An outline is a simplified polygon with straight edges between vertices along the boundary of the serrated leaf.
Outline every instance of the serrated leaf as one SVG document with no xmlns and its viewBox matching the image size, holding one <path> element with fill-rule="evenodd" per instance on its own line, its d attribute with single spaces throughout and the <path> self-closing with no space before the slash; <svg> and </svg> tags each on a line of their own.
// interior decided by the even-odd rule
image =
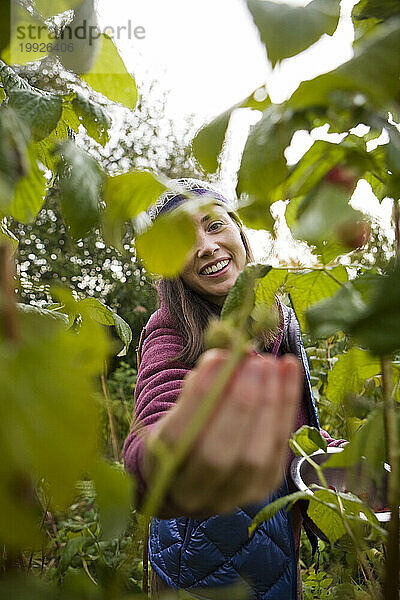
<svg viewBox="0 0 400 600">
<path fill-rule="evenodd" d="M 400 54 L 398 50 L 398 41 L 400 33 L 400 21 L 396 19 L 380 26 L 362 43 L 356 46 L 354 57 L 331 72 L 319 76 L 311 80 L 303 82 L 292 95 L 288 102 L 289 106 L 296 109 L 319 105 L 329 106 L 331 100 L 332 93 L 343 90 L 353 93 L 361 93 L 366 95 L 376 106 L 381 107 L 396 97 L 400 90 Z M 373 80 L 374 85 L 370 85 Z"/>
<path fill-rule="evenodd" d="M 326 392 L 327 399 L 334 403 L 338 403 L 343 401 L 348 394 L 356 395 L 361 393 L 364 386 L 365 380 L 381 373 L 381 366 L 379 361 L 368 352 L 354 346 L 351 350 L 339 356 L 337 361 L 333 367 L 328 373 L 328 382 Z"/>
<path fill-rule="evenodd" d="M 265 277 L 272 267 L 261 263 L 247 264 L 238 277 L 234 285 L 227 296 L 221 312 L 221 319 L 232 319 L 235 323 L 239 319 L 241 314 L 245 311 L 251 312 L 255 302 L 255 288 L 256 280 Z"/>
<path fill-rule="evenodd" d="M 318 429 L 305 425 L 298 429 L 289 441 L 289 445 L 296 456 L 302 456 L 305 454 L 310 455 L 321 449 L 325 452 L 327 448 L 327 442 Z M 303 453 L 299 450 L 298 445 L 302 449 Z"/>
<path fill-rule="evenodd" d="M 135 238 L 135 243 L 138 256 L 142 259 L 145 266 L 148 271 L 162 275 L 166 277 L 174 277 L 178 275 L 185 263 L 187 255 L 195 243 L 196 239 L 196 234 L 192 218 L 184 212 L 181 212 L 178 208 L 168 214 L 159 216 L 148 230 Z"/>
<path fill-rule="evenodd" d="M 15 187 L 15 191 L 8 209 L 10 215 L 17 220 L 26 223 L 31 222 L 36 216 L 43 204 L 46 191 L 46 179 L 44 173 L 38 164 L 35 145 L 31 144 L 28 149 L 28 157 L 30 170 L 28 174 L 20 179 Z"/>
<path fill-rule="evenodd" d="M 103 219 L 103 224 L 105 236 L 108 241 L 117 248 L 121 248 L 121 242 L 124 232 L 124 223 L 132 219 L 148 208 L 151 204 L 155 203 L 158 198 L 167 188 L 162 179 L 147 171 L 132 171 L 124 174 L 108 178 L 104 188 L 104 199 L 106 203 L 106 207 Z"/>
<path fill-rule="evenodd" d="M 350 332 L 359 340 L 361 344 L 369 349 L 373 354 L 380 355 L 390 354 L 400 348 L 400 320 L 399 316 L 400 298 L 400 266 L 397 265 L 387 274 L 377 277 L 374 296 L 367 307 L 363 314 L 358 315 L 351 326 Z"/>
<path fill-rule="evenodd" d="M 272 268 L 257 284 L 255 292 L 256 296 L 255 301 L 256 305 L 263 304 L 271 305 L 275 299 L 275 295 L 285 282 L 288 273 L 287 269 Z"/>
<path fill-rule="evenodd" d="M 109 139 L 108 131 L 111 126 L 111 118 L 106 113 L 100 105 L 78 94 L 72 102 L 73 109 L 79 121 L 87 131 L 88 135 L 104 147 Z"/>
<path fill-rule="evenodd" d="M 336 29 L 339 17 L 339 0 L 314 0 L 304 7 L 291 6 L 287 4 L 262 0 L 247 0 L 248 7 L 259 30 L 261 38 L 267 49 L 268 56 L 273 66 L 282 59 L 293 56 L 301 52 L 313 44 L 325 33 L 332 35 Z"/>
<path fill-rule="evenodd" d="M 82 76 L 82 79 L 92 87 L 96 91 L 101 93 L 112 101 L 121 103 L 129 108 L 134 108 L 137 101 L 137 91 L 134 78 L 129 74 L 120 56 L 116 47 L 110 37 L 103 33 L 101 35 L 102 45 L 95 62 L 90 71 Z"/>
<path fill-rule="evenodd" d="M 339 331 L 347 332 L 351 331 L 353 323 L 359 316 L 365 314 L 366 306 L 361 295 L 350 282 L 342 286 L 333 297 L 323 300 L 308 308 L 306 314 L 307 325 L 313 335 L 317 337 L 328 337 Z"/>
<path fill-rule="evenodd" d="M 331 296 L 341 288 L 341 282 L 347 281 L 348 277 L 346 269 L 341 265 L 332 269 L 318 270 L 302 273 L 289 273 L 285 288 L 289 293 L 292 304 L 302 329 L 306 329 L 305 315 L 305 311 L 313 304 Z"/>
<path fill-rule="evenodd" d="M 70 140 L 61 145 L 59 151 L 61 159 L 59 167 L 59 178 L 61 198 L 61 206 L 63 214 L 72 236 L 76 239 L 82 238 L 94 227 L 99 223 L 100 215 L 100 206 L 99 202 L 101 186 L 105 177 L 98 164 L 91 156 L 79 148 Z"/>
<path fill-rule="evenodd" d="M 383 463 L 387 461 L 385 438 L 385 432 L 384 419 L 382 407 L 371 412 L 364 424 L 356 432 L 350 442 L 344 448 L 342 452 L 333 454 L 329 458 L 324 464 L 324 468 L 348 467 L 352 467 L 356 465 L 361 465 L 362 469 L 357 474 L 357 478 L 364 478 L 368 483 L 368 479 L 380 483 L 384 474 Z"/>
</svg>

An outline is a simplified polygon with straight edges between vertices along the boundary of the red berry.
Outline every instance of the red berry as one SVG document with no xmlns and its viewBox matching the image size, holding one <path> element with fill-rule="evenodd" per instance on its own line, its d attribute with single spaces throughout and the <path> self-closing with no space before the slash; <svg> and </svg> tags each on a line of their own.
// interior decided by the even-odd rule
<svg viewBox="0 0 400 600">
<path fill-rule="evenodd" d="M 324 180 L 329 183 L 343 187 L 351 194 L 352 194 L 356 186 L 358 179 L 355 170 L 345 166 L 337 165 L 329 171 L 325 176 Z"/>
<path fill-rule="evenodd" d="M 360 248 L 366 244 L 369 240 L 371 231 L 370 226 L 366 221 L 360 221 L 356 222 L 346 222 L 341 224 L 336 227 L 335 232 L 339 242 L 346 247 L 353 250 Z"/>
</svg>

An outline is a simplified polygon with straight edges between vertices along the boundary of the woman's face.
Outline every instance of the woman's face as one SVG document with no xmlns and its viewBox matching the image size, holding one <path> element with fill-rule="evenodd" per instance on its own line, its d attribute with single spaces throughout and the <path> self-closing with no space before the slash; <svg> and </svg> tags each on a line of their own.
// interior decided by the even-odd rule
<svg viewBox="0 0 400 600">
<path fill-rule="evenodd" d="M 246 263 L 246 251 L 241 238 L 239 228 L 223 207 L 216 205 L 209 215 L 206 210 L 194 217 L 195 226 L 197 234 L 197 241 L 181 273 L 181 278 L 189 287 L 214 304 L 222 306 L 226 297 Z"/>
</svg>

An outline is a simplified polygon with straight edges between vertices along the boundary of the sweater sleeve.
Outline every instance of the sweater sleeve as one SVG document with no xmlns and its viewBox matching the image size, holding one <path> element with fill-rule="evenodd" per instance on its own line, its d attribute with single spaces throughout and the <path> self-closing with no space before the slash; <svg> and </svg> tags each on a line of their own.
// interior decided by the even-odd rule
<svg viewBox="0 0 400 600">
<path fill-rule="evenodd" d="M 165 326 L 154 327 L 151 324 L 145 338 L 142 349 L 142 354 L 134 396 L 135 402 L 135 415 L 131 430 L 124 444 L 123 453 L 125 469 L 135 478 L 137 486 L 137 503 L 140 507 L 149 489 L 144 475 L 143 467 L 145 444 L 145 439 L 155 424 L 175 403 L 181 391 L 185 375 L 190 371 L 182 363 L 176 362 L 170 364 L 169 360 L 177 355 L 183 348 L 183 340 L 177 331 L 171 327 Z M 177 516 L 174 508 L 167 500 L 159 512 L 160 518 L 166 518 L 170 516 Z"/>
</svg>

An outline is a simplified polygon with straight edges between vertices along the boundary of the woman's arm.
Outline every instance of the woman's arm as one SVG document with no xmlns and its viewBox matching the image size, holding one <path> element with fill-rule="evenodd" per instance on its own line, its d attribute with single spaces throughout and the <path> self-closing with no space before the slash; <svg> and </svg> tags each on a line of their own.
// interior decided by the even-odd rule
<svg viewBox="0 0 400 600">
<path fill-rule="evenodd" d="M 267 354 L 261 357 L 248 354 L 243 360 L 228 383 L 207 422 L 197 438 L 187 458 L 174 479 L 168 502 L 163 508 L 162 517 L 174 505 L 178 513 L 170 516 L 190 516 L 228 512 L 237 506 L 261 501 L 278 486 L 282 478 L 288 438 L 292 431 L 301 389 L 301 369 L 298 360 L 290 355 L 278 360 Z M 189 374 L 178 365 L 161 372 L 160 344 L 155 336 L 145 344 L 136 394 L 136 415 L 139 420 L 127 440 L 124 450 L 126 468 L 138 477 L 139 491 L 143 496 L 157 471 L 153 456 L 149 450 L 151 442 L 160 437 L 172 450 L 229 357 L 227 350 L 211 350 L 204 353 L 195 368 Z"/>
</svg>

